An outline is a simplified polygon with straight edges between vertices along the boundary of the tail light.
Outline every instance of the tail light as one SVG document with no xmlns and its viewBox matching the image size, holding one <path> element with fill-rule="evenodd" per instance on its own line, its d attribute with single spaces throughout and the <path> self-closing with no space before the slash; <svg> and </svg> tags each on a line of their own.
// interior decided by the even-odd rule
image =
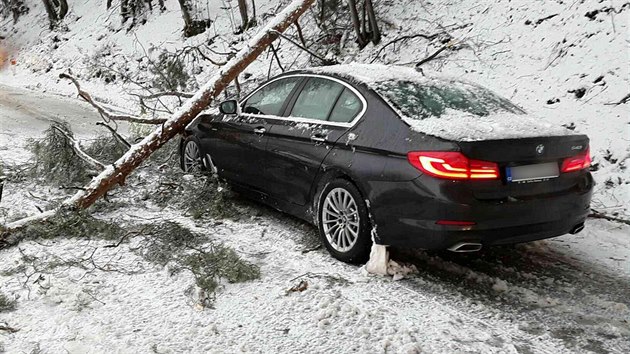
<svg viewBox="0 0 630 354">
<path fill-rule="evenodd" d="M 428 152 L 408 152 L 408 160 L 412 165 L 426 174 L 434 177 L 443 179 L 466 180 L 472 179 L 477 180 L 481 179 L 490 180 L 499 178 L 499 172 L 498 165 L 493 162 L 474 160 L 468 158 L 460 152 L 445 152 L 432 151 Z"/>
<path fill-rule="evenodd" d="M 564 159 L 562 163 L 561 172 L 570 172 L 577 171 L 588 168 L 591 165 L 590 148 L 587 148 L 586 150 L 578 155 Z"/>
</svg>

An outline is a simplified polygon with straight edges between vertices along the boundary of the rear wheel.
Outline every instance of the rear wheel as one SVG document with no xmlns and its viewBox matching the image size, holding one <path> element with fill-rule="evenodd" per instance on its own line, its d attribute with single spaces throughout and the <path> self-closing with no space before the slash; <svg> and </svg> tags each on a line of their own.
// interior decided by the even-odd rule
<svg viewBox="0 0 630 354">
<path fill-rule="evenodd" d="M 358 190 L 351 182 L 341 179 L 336 179 L 329 183 L 320 194 L 318 209 L 319 231 L 321 240 L 333 257 L 348 263 L 360 263 L 367 260 L 371 243 L 369 225 L 369 219 L 367 207 Z"/>
</svg>

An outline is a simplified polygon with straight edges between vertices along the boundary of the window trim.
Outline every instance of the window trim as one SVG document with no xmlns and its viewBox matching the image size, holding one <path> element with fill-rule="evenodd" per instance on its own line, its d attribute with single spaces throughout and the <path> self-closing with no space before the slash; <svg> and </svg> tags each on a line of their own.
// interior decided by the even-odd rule
<svg viewBox="0 0 630 354">
<path fill-rule="evenodd" d="M 313 77 L 327 79 L 339 83 L 349 90 L 358 97 L 362 104 L 362 108 L 350 122 L 333 122 L 326 120 L 320 120 L 305 118 L 287 116 L 265 115 L 260 115 L 248 113 L 241 113 L 241 116 L 256 118 L 273 119 L 273 120 L 288 121 L 299 123 L 303 123 L 333 126 L 351 128 L 362 118 L 367 110 L 367 102 L 361 93 L 349 84 L 339 79 L 325 75 L 311 74 L 293 74 L 291 75 L 281 76 L 267 82 L 248 95 L 241 101 L 240 100 L 239 105 L 245 102 L 253 95 L 268 85 L 279 80 L 292 77 Z M 302 91 L 303 87 L 299 87 L 299 92 L 295 93 L 297 94 Z M 294 103 L 290 105 L 292 110 Z M 287 110 L 288 106 L 284 109 Z"/>
</svg>

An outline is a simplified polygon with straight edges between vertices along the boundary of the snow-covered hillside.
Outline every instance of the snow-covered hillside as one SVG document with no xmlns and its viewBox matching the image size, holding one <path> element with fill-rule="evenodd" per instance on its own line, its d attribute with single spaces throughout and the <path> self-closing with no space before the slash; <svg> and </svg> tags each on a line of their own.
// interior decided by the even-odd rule
<svg viewBox="0 0 630 354">
<path fill-rule="evenodd" d="M 114 248 L 110 241 L 97 239 L 28 240 L 13 248 L 0 250 L 0 292 L 17 300 L 16 311 L 0 312 L 0 352 L 204 352 L 495 352 L 499 353 L 630 352 L 630 321 L 630 226 L 590 218 L 583 233 L 512 247 L 501 247 L 473 255 L 401 251 L 394 257 L 417 266 L 418 272 L 401 281 L 367 275 L 357 267 L 336 262 L 320 247 L 313 227 L 262 206 L 245 204 L 253 211 L 237 218 L 196 220 L 174 207 L 160 207 L 145 199 L 159 181 L 140 170 L 128 183 L 138 188 L 121 188 L 110 196 L 113 202 L 128 202 L 128 207 L 96 215 L 119 223 L 175 221 L 217 243 L 225 244 L 260 268 L 261 279 L 239 284 L 222 284 L 213 308 L 203 308 L 188 290 L 195 284 L 190 272 L 172 274 L 172 268 L 155 266 L 135 253 L 143 239 L 134 237 Z M 351 27 L 340 28 L 339 42 L 314 46 L 322 55 L 340 62 L 415 64 L 448 44 L 449 48 L 422 66 L 423 72 L 465 78 L 494 90 L 551 124 L 589 135 L 596 188 L 592 205 L 595 210 L 630 219 L 630 103 L 617 104 L 630 92 L 630 3 L 622 0 L 530 1 L 491 0 L 433 1 L 373 0 L 383 35 L 381 43 L 358 50 Z M 259 28 L 235 35 L 236 1 L 197 0 L 214 25 L 205 33 L 184 40 L 179 6 L 176 0 L 165 0 L 166 11 L 153 10 L 144 23 L 128 31 L 128 24 L 121 24 L 117 3 L 107 12 L 104 0 L 72 0 L 63 28 L 50 32 L 42 1 L 29 1 L 30 11 L 14 25 L 8 18 L 0 24 L 0 47 L 9 53 L 9 63 L 0 67 L 0 165 L 20 166 L 31 157 L 23 142 L 45 129 L 51 116 L 69 120 L 80 139 L 91 139 L 96 115 L 82 101 L 54 96 L 76 96 L 75 87 L 57 77 L 70 69 L 95 98 L 123 110 L 137 111 L 137 100 L 128 93 L 139 93 L 155 79 L 150 67 L 163 51 L 173 52 L 201 44 L 212 61 L 222 62 Z M 52 187 L 11 181 L 6 184 L 2 205 L 11 216 L 36 213 L 46 198 L 70 192 Z M 281 71 L 271 54 L 264 54 L 241 75 L 241 84 L 246 87 Z M 286 70 L 320 63 L 282 39 L 277 46 L 279 58 Z M 219 69 L 211 61 L 185 62 L 190 73 L 185 90 L 192 91 Z M 289 1 L 256 0 L 258 24 L 266 22 Z M 313 43 L 319 36 L 314 9 L 299 21 L 308 43 Z M 89 258 L 96 263 L 41 270 L 35 265 Z M 305 291 L 287 291 L 305 281 Z"/>
<path fill-rule="evenodd" d="M 626 167 L 630 151 L 630 109 L 628 104 L 616 104 L 630 92 L 628 21 L 629 3 L 618 0 L 603 2 L 595 0 L 567 1 L 419 1 L 412 4 L 402 0 L 378 1 L 377 10 L 384 34 L 381 44 L 358 51 L 350 27 L 344 31 L 337 60 L 341 62 L 372 62 L 412 64 L 430 55 L 451 39 L 454 49 L 423 65 L 424 71 L 465 78 L 480 83 L 509 98 L 529 111 L 557 125 L 564 125 L 590 136 L 597 184 L 593 206 L 599 210 L 630 216 L 630 172 Z M 72 86 L 57 79 L 59 73 L 68 70 L 78 74 L 99 99 L 128 108 L 132 105 L 126 92 L 140 90 L 137 85 L 121 82 L 121 75 L 134 75 L 144 81 L 151 80 L 146 55 L 154 59 L 164 50 L 171 51 L 210 42 L 209 47 L 219 53 L 231 52 L 243 45 L 237 40 L 254 35 L 256 27 L 241 35 L 233 35 L 235 10 L 225 10 L 229 2 L 209 1 L 207 11 L 215 23 L 206 33 L 184 40 L 181 31 L 183 24 L 177 2 L 167 0 L 164 14 L 156 10 L 149 16 L 147 23 L 127 32 L 127 25 L 121 25 L 116 6 L 106 12 L 104 2 L 97 0 L 84 0 L 73 3 L 65 23 L 67 31 L 50 32 L 42 4 L 34 2 L 31 11 L 15 25 L 5 20 L 1 32 L 17 63 L 0 73 L 1 82 L 70 95 L 76 94 Z M 308 55 L 285 41 L 280 44 L 280 57 L 286 69 L 296 69 L 310 64 Z M 260 59 L 246 71 L 253 80 L 266 78 L 270 60 L 269 56 Z M 207 62 L 197 64 L 198 70 L 190 81 L 193 88 L 210 76 L 217 67 Z M 257 1 L 259 18 L 266 19 L 283 7 L 275 1 Z M 306 36 L 315 39 L 317 35 L 314 10 L 301 20 Z M 122 73 L 111 85 L 103 78 L 106 68 Z M 277 65 L 272 65 L 272 74 L 281 72 Z M 210 54 L 217 61 L 223 61 L 222 55 Z M 418 35 L 430 36 L 435 38 L 428 40 Z"/>
</svg>

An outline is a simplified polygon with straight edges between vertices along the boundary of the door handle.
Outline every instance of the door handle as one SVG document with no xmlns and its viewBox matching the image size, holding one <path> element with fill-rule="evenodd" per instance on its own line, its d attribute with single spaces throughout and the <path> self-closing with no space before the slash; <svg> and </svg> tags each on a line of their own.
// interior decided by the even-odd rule
<svg viewBox="0 0 630 354">
<path fill-rule="evenodd" d="M 325 135 L 316 134 L 312 136 L 311 137 L 310 139 L 315 142 L 322 143 L 326 142 L 327 140 Z"/>
<path fill-rule="evenodd" d="M 255 134 L 264 134 L 266 131 L 267 130 L 263 127 L 255 127 L 257 128 L 253 128 L 255 129 L 253 130 Z"/>
</svg>

